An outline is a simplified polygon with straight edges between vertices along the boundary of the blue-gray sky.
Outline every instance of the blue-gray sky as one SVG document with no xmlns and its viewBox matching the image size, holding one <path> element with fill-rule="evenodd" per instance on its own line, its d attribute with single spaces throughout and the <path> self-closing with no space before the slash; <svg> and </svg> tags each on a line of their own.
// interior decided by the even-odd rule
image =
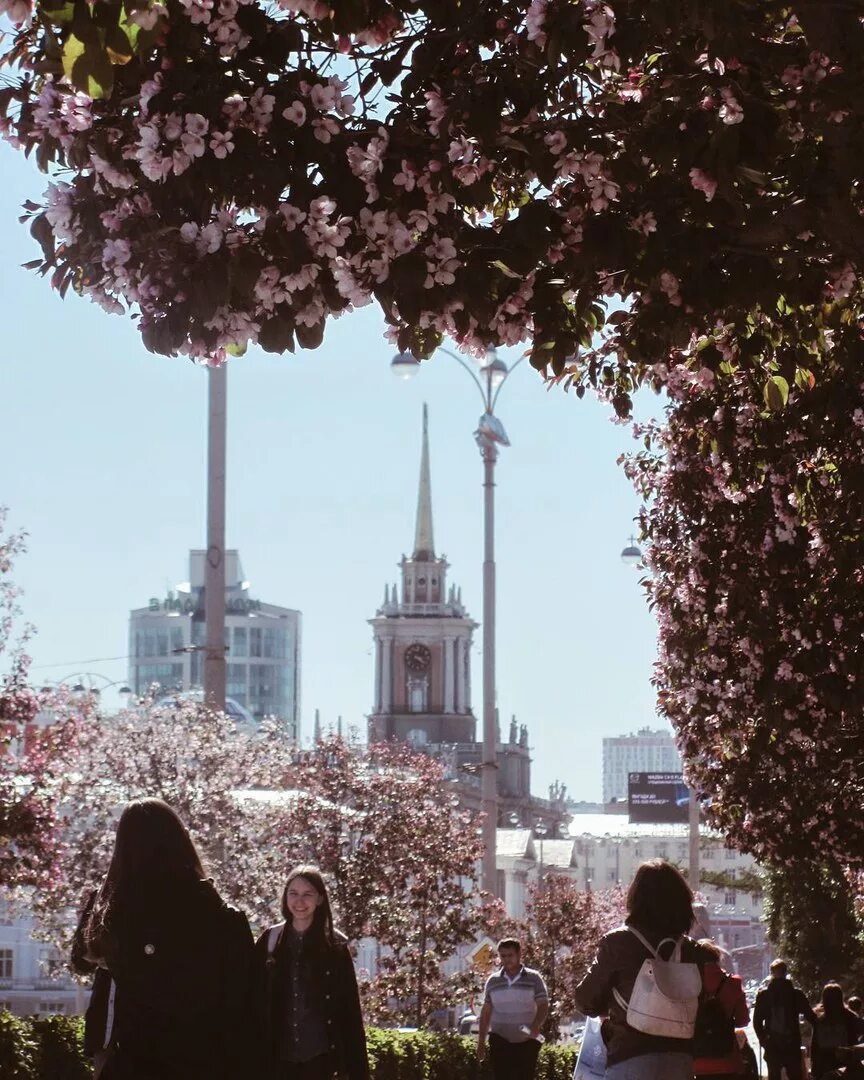
<svg viewBox="0 0 864 1080">
<path fill-rule="evenodd" d="M 0 503 L 10 507 L 10 523 L 29 532 L 29 551 L 16 568 L 26 617 L 39 628 L 31 649 L 37 681 L 92 670 L 113 679 L 125 679 L 126 660 L 95 661 L 127 654 L 127 611 L 187 577 L 187 549 L 204 545 L 206 373 L 186 361 L 147 354 L 131 320 L 109 315 L 71 293 L 62 302 L 38 276 L 19 267 L 39 252 L 16 217 L 24 198 L 40 196 L 46 178 L 4 146 L 0 268 L 5 350 L 0 389 L 3 442 Z M 360 726 L 371 704 L 373 661 L 368 623 L 413 539 L 422 402 L 429 402 L 436 546 L 451 562 L 450 580 L 461 585 L 470 614 L 480 620 L 482 543 L 481 462 L 472 438 L 481 404 L 464 371 L 440 354 L 407 383 L 391 376 L 382 318 L 372 306 L 332 323 L 320 350 L 282 358 L 253 351 L 229 367 L 228 545 L 238 548 L 255 596 L 303 611 L 302 719 L 307 735 L 317 706 L 326 725 L 339 715 Z M 498 466 L 498 699 L 504 726 L 513 712 L 528 727 L 534 751 L 534 789 L 539 795 L 557 777 L 579 798 L 600 797 L 602 737 L 656 722 L 650 678 L 656 632 L 634 573 L 619 561 L 639 504 L 615 458 L 632 440 L 599 403 L 547 388 L 525 362 L 506 385 L 497 407 L 512 442 Z M 480 715 L 480 630 L 474 652 L 475 714 Z"/>
</svg>

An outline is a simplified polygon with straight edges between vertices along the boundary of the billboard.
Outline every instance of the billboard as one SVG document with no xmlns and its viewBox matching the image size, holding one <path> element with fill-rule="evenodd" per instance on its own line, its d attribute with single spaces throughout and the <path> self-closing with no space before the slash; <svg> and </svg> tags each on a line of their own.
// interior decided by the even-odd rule
<svg viewBox="0 0 864 1080">
<path fill-rule="evenodd" d="M 655 824 L 687 823 L 689 819 L 689 791 L 681 773 L 664 773 L 642 772 L 628 774 L 628 813 L 630 823 Z"/>
</svg>

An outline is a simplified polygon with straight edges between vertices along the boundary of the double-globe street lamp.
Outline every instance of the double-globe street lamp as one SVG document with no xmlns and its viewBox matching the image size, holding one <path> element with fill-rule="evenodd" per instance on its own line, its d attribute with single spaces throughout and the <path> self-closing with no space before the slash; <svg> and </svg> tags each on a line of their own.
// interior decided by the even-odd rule
<svg viewBox="0 0 864 1080">
<path fill-rule="evenodd" d="M 481 886 L 490 894 L 497 895 L 496 836 L 498 813 L 497 784 L 497 744 L 495 651 L 496 587 L 494 547 L 494 508 L 495 466 L 498 455 L 498 447 L 510 445 L 505 429 L 495 413 L 495 407 L 503 385 L 524 357 L 520 358 L 509 367 L 492 349 L 477 370 L 457 354 L 440 346 L 437 351 L 457 362 L 468 374 L 480 393 L 484 410 L 474 434 L 483 462 L 484 520 L 483 602 L 483 704 L 481 782 L 481 800 L 484 817 L 482 828 L 484 851 L 481 867 Z M 415 375 L 421 362 L 409 353 L 399 353 L 391 360 L 391 370 L 400 377 L 406 378 Z"/>
</svg>

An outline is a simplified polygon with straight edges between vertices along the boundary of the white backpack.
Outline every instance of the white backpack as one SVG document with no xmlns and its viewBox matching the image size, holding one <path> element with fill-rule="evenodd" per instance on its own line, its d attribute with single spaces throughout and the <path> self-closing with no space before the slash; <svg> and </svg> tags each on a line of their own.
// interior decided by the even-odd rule
<svg viewBox="0 0 864 1080">
<path fill-rule="evenodd" d="M 681 962 L 683 937 L 663 939 L 655 949 L 634 927 L 627 927 L 651 953 L 651 957 L 645 959 L 637 976 L 629 1002 L 624 999 L 617 989 L 613 989 L 613 995 L 622 1009 L 626 1010 L 626 1022 L 630 1027 L 647 1034 L 682 1039 L 693 1038 L 702 982 L 701 973 L 697 964 Z M 667 941 L 675 944 L 669 960 L 664 960 L 659 951 Z"/>
</svg>

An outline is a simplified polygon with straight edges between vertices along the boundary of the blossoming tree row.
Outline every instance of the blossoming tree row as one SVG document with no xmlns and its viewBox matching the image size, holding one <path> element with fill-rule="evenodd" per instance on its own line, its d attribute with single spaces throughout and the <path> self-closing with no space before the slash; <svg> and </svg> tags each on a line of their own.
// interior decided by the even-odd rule
<svg viewBox="0 0 864 1080">
<path fill-rule="evenodd" d="M 1 98 L 5 136 L 52 176 L 48 191 L 26 211 L 44 254 L 33 263 L 62 293 L 71 287 L 112 311 L 132 310 L 149 349 L 217 360 L 254 342 L 276 352 L 319 344 L 328 319 L 375 300 L 398 346 L 426 357 L 446 333 L 468 352 L 526 341 L 536 367 L 611 386 L 618 410 L 626 411 L 634 380 L 664 381 L 673 367 L 698 375 L 696 343 L 758 308 L 772 317 L 784 305 L 807 310 L 857 293 L 861 238 L 860 189 L 854 181 L 862 154 L 861 97 L 864 34 L 857 5 L 841 0 L 812 3 L 687 0 L 493 0 L 284 0 L 269 6 L 238 0 L 0 0 L 0 7 L 19 27 L 5 56 L 11 72 Z M 749 364 L 798 368 L 810 342 L 804 325 L 783 341 L 767 340 L 743 358 Z M 630 311 L 610 316 L 606 300 L 613 295 L 630 297 Z"/>
</svg>

